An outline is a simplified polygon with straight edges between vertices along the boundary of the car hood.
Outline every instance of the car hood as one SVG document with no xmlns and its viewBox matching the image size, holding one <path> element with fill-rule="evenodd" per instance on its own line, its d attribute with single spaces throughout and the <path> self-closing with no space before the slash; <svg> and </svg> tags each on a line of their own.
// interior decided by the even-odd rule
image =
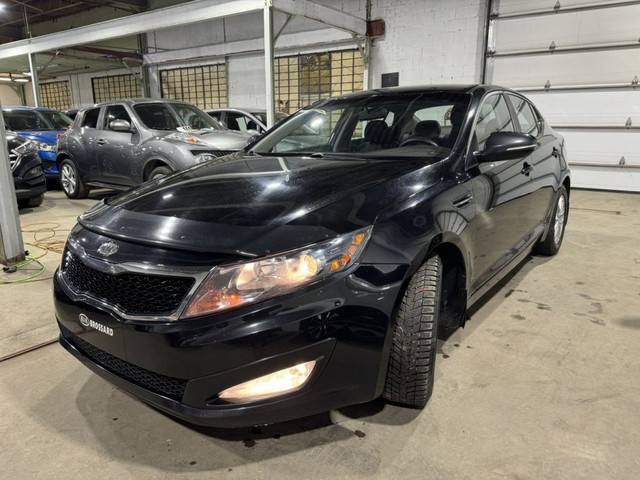
<svg viewBox="0 0 640 480">
<path fill-rule="evenodd" d="M 203 131 L 194 130 L 185 132 L 178 132 L 195 137 L 204 142 L 210 146 L 220 150 L 240 150 L 245 147 L 252 135 L 242 132 L 230 130 L 225 130 L 205 132 Z M 158 131 L 156 136 L 163 137 L 168 141 L 174 141 L 181 142 L 178 140 L 173 140 L 166 137 L 177 132 Z M 203 147 L 203 145 L 195 145 L 194 143 L 193 147 Z"/>
<path fill-rule="evenodd" d="M 31 140 L 39 142 L 43 142 L 51 144 L 56 144 L 58 135 L 64 133 L 63 129 L 58 131 L 17 131 L 16 133 Z"/>
<path fill-rule="evenodd" d="M 80 217 L 80 222 L 85 228 L 107 236 L 135 242 L 196 251 L 243 255 L 251 257 L 289 250 L 373 224 L 382 211 L 438 183 L 441 177 L 441 163 L 430 164 L 422 160 L 374 160 L 332 157 L 317 158 L 301 157 L 269 157 L 246 154 L 236 154 L 221 161 L 205 163 L 179 173 L 150 182 L 99 204 Z"/>
</svg>

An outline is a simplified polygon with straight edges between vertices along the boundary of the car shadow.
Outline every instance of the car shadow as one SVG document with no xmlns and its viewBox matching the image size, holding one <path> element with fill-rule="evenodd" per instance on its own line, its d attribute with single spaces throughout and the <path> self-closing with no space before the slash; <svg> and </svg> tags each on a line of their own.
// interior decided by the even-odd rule
<svg viewBox="0 0 640 480">
<path fill-rule="evenodd" d="M 401 450 L 419 422 L 409 423 L 420 414 L 420 410 L 410 410 L 388 404 L 380 400 L 284 422 L 262 426 L 228 429 L 197 426 L 170 416 L 147 405 L 115 387 L 99 377 L 84 371 L 84 367 L 78 366 L 59 379 L 46 395 L 32 406 L 31 414 L 41 423 L 65 438 L 64 443 L 76 444 L 78 450 L 93 449 L 95 443 L 109 457 L 119 462 L 140 464 L 160 471 L 180 473 L 214 471 L 225 471 L 302 452 L 307 460 L 305 468 L 323 469 L 340 459 L 340 469 L 347 469 L 357 476 L 368 476 L 374 474 L 380 461 L 378 453 L 372 451 L 362 440 L 369 431 L 368 424 L 402 425 L 402 439 L 395 439 L 393 449 Z M 85 448 L 86 439 L 91 437 L 91 443 Z M 78 384 L 78 377 L 88 376 Z"/>
</svg>

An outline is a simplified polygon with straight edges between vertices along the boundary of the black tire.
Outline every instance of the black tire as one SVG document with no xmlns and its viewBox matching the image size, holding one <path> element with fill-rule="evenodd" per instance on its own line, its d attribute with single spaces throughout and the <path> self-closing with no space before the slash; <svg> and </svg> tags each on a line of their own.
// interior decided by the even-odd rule
<svg viewBox="0 0 640 480">
<path fill-rule="evenodd" d="M 564 186 L 561 186 L 557 194 L 555 203 L 552 214 L 550 218 L 550 224 L 546 236 L 541 242 L 537 244 L 534 250 L 535 254 L 550 256 L 557 254 L 562 244 L 569 211 L 569 202 L 568 193 Z"/>
<path fill-rule="evenodd" d="M 431 396 L 433 389 L 438 322 L 440 309 L 442 268 L 439 256 L 432 256 L 418 270 L 409 283 L 396 315 L 390 356 L 383 397 L 392 402 L 420 408 L 425 406 Z"/>
<path fill-rule="evenodd" d="M 62 189 L 68 198 L 75 199 L 87 198 L 90 189 L 82 182 L 77 168 L 74 162 L 68 159 L 64 159 L 60 165 L 60 181 Z"/>
<path fill-rule="evenodd" d="M 165 166 L 161 166 L 153 169 L 150 173 L 148 177 L 148 180 L 152 180 L 168 175 L 172 173 L 172 171 L 169 167 Z"/>
<path fill-rule="evenodd" d="M 21 208 L 34 208 L 39 206 L 43 203 L 44 197 L 44 193 L 37 196 L 25 199 L 22 199 L 18 200 L 18 206 Z"/>
</svg>

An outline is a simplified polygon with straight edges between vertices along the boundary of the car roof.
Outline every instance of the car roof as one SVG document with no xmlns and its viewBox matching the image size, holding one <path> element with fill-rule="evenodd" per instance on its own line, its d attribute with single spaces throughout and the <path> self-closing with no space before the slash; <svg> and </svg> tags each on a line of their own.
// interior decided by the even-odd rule
<svg viewBox="0 0 640 480">
<path fill-rule="evenodd" d="M 122 104 L 125 103 L 131 105 L 143 104 L 152 103 L 161 103 L 165 104 L 167 103 L 180 104 L 193 105 L 188 102 L 184 101 L 167 99 L 145 98 L 130 98 L 126 99 L 113 100 L 99 103 L 86 107 L 82 109 L 101 107 L 102 106 Z"/>
<path fill-rule="evenodd" d="M 23 111 L 59 111 L 54 109 L 46 107 L 42 107 L 22 106 L 3 106 L 1 110 L 6 111 L 16 110 Z"/>
<path fill-rule="evenodd" d="M 238 111 L 252 113 L 266 113 L 266 110 L 261 108 L 255 108 L 233 107 L 224 107 L 222 108 L 218 108 L 206 109 L 206 111 Z"/>
<path fill-rule="evenodd" d="M 351 98 L 366 97 L 374 95 L 395 95 L 424 93 L 435 92 L 470 93 L 479 90 L 486 92 L 497 90 L 508 90 L 497 85 L 481 84 L 436 84 L 434 85 L 425 85 L 398 87 L 379 88 L 337 96 L 334 98 Z"/>
</svg>

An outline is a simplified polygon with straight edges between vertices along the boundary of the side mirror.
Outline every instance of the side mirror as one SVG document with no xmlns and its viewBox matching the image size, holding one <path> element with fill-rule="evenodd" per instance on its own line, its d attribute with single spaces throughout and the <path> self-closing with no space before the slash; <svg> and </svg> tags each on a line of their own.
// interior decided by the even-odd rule
<svg viewBox="0 0 640 480">
<path fill-rule="evenodd" d="M 245 132 L 253 136 L 257 136 L 261 134 L 261 132 L 259 130 L 255 129 L 249 129 Z"/>
<path fill-rule="evenodd" d="M 121 132 L 132 132 L 132 128 L 131 123 L 125 120 L 113 120 L 113 121 L 109 123 L 109 129 L 114 131 Z"/>
<path fill-rule="evenodd" d="M 538 146 L 536 138 L 529 134 L 513 132 L 494 132 L 488 137 L 483 150 L 479 152 L 475 152 L 476 159 L 481 163 L 498 161 L 511 160 L 521 158 L 534 151 Z"/>
</svg>

